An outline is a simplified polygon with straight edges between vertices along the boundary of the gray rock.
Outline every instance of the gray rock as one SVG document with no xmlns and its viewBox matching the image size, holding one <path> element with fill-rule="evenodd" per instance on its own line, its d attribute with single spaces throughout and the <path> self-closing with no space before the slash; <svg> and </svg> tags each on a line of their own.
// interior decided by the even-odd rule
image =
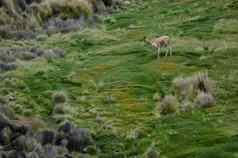
<svg viewBox="0 0 238 158">
<path fill-rule="evenodd" d="M 15 70 L 17 67 L 18 66 L 14 63 L 0 63 L 0 71 L 6 71 Z"/>
<path fill-rule="evenodd" d="M 2 145 L 6 145 L 10 144 L 11 137 L 12 133 L 11 129 L 8 127 L 6 127 L 0 131 L 0 144 Z"/>
<path fill-rule="evenodd" d="M 44 54 L 44 50 L 40 48 L 36 47 L 34 47 L 30 49 L 30 53 L 31 52 L 37 56 L 39 57 L 43 55 Z"/>
<path fill-rule="evenodd" d="M 13 150 L 8 153 L 8 158 L 27 158 L 26 153 L 21 151 Z"/>
<path fill-rule="evenodd" d="M 27 154 L 27 158 L 41 158 L 43 157 L 39 157 L 38 153 L 34 151 L 32 152 L 31 152 Z"/>
<path fill-rule="evenodd" d="M 6 116 L 2 113 L 0 113 L 0 131 L 6 127 L 8 127 L 12 129 L 12 125 L 8 117 Z"/>
<path fill-rule="evenodd" d="M 94 6 L 93 7 L 93 11 L 96 13 L 102 14 L 103 13 L 106 11 L 106 7 L 102 0 L 96 0 L 96 2 Z"/>
<path fill-rule="evenodd" d="M 53 145 L 47 144 L 49 145 L 46 145 L 43 147 L 45 155 L 45 158 L 54 158 L 58 156 L 57 150 L 55 146 Z"/>
<path fill-rule="evenodd" d="M 74 127 L 71 123 L 67 122 L 61 126 L 60 127 L 58 131 L 64 134 L 64 136 L 63 137 L 67 139 L 67 147 L 69 151 L 83 152 L 86 147 L 93 144 L 93 140 L 89 131 L 89 130 L 82 128 L 78 128 Z"/>
<path fill-rule="evenodd" d="M 86 147 L 93 144 L 93 141 L 91 136 L 88 130 L 87 129 L 79 128 L 74 128 L 67 137 L 68 142 L 67 147 L 70 151 L 72 151 L 83 152 Z"/>
<path fill-rule="evenodd" d="M 38 142 L 42 144 L 42 145 L 53 144 L 55 143 L 55 135 L 56 137 L 55 132 L 48 130 L 44 130 L 46 131 L 42 131 L 38 133 L 36 137 Z"/>
<path fill-rule="evenodd" d="M 13 111 L 8 107 L 7 106 L 0 103 L 0 113 L 4 114 L 5 116 L 11 119 L 15 119 L 15 115 Z"/>
</svg>

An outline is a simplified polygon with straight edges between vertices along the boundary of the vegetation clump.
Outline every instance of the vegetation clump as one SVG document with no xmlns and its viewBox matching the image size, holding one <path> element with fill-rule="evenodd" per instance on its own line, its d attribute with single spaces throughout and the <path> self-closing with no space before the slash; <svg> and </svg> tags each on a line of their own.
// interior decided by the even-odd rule
<svg viewBox="0 0 238 158">
<path fill-rule="evenodd" d="M 55 92 L 52 97 L 52 100 L 54 105 L 58 104 L 62 104 L 67 102 L 68 99 L 67 98 L 66 94 L 64 92 L 60 91 L 59 92 Z"/>
<path fill-rule="evenodd" d="M 160 104 L 160 107 L 156 107 L 158 108 L 157 111 L 158 109 L 161 113 L 162 114 L 169 114 L 178 112 L 179 106 L 179 102 L 178 102 L 176 97 L 171 95 L 167 95 L 169 96 L 165 96 L 162 100 Z"/>
<path fill-rule="evenodd" d="M 215 104 L 215 99 L 214 95 L 215 91 L 215 85 L 214 81 L 209 78 L 207 72 L 199 72 L 190 77 L 179 77 L 174 79 L 172 83 L 172 89 L 175 95 L 175 96 L 170 95 L 166 96 L 162 100 L 158 100 L 156 104 L 156 111 L 158 111 L 162 114 L 176 113 L 178 111 L 183 111 L 181 112 L 189 111 L 194 107 L 204 108 L 209 107 Z"/>
<path fill-rule="evenodd" d="M 199 92 L 195 100 L 195 103 L 200 107 L 209 107 L 214 105 L 215 103 L 215 99 L 211 93 Z"/>
</svg>

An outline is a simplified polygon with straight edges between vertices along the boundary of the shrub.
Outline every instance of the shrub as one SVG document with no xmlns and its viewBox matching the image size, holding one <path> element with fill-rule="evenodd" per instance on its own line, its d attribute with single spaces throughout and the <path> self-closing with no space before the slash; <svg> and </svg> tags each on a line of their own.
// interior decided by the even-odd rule
<svg viewBox="0 0 238 158">
<path fill-rule="evenodd" d="M 183 112 L 191 112 L 193 109 L 193 104 L 194 106 L 193 102 L 192 102 L 188 100 L 184 100 L 184 101 L 180 103 L 180 111 Z"/>
<path fill-rule="evenodd" d="M 209 107 L 210 107 L 214 105 L 215 103 L 215 99 L 212 94 L 208 93 L 200 92 L 197 96 L 195 100 L 196 105 L 199 107 L 204 107 L 202 108 Z"/>
<path fill-rule="evenodd" d="M 37 57 L 36 55 L 30 52 L 26 51 L 22 51 L 17 53 L 16 52 L 16 57 L 21 60 L 31 60 Z"/>
<path fill-rule="evenodd" d="M 169 96 L 165 96 L 161 102 L 160 105 L 157 105 L 161 107 L 157 107 L 158 109 L 161 113 L 162 114 L 167 114 L 174 113 L 178 112 L 179 108 L 179 103 L 176 97 L 171 95 L 167 95 Z"/>
<path fill-rule="evenodd" d="M 1 50 L 0 48 L 0 61 L 8 63 L 10 62 L 14 62 L 16 60 L 13 54 L 7 49 L 2 48 Z"/>
<path fill-rule="evenodd" d="M 215 90 L 215 85 L 214 81 L 210 80 L 208 76 L 208 73 L 206 72 L 200 72 L 192 76 L 192 83 L 195 90 L 207 93 L 209 93 L 213 94 Z"/>
<path fill-rule="evenodd" d="M 90 16 L 92 13 L 92 7 L 90 2 L 83 0 L 47 0 L 49 1 L 44 1 L 38 5 L 33 7 L 37 9 L 37 12 L 34 14 L 38 14 L 40 17 L 41 21 L 44 21 L 53 16 L 56 17 L 58 16 L 65 19 L 70 18 L 74 18 L 79 17 L 82 13 L 87 16 Z"/>
<path fill-rule="evenodd" d="M 181 100 L 185 100 L 183 99 L 187 98 L 192 95 L 192 88 L 193 88 L 191 83 L 191 79 L 190 78 L 178 77 L 179 78 L 175 78 L 173 81 L 173 86 L 175 90 L 175 94 L 180 97 Z"/>
<path fill-rule="evenodd" d="M 62 104 L 66 103 L 68 99 L 66 94 L 64 92 L 60 91 L 56 92 L 55 92 L 52 97 L 53 103 L 54 105 L 58 104 Z"/>
</svg>

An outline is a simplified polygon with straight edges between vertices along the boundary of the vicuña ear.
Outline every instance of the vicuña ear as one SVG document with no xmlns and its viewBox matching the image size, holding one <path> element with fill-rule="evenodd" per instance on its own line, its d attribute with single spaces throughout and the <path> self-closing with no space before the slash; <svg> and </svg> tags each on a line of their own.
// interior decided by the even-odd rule
<svg viewBox="0 0 238 158">
<path fill-rule="evenodd" d="M 146 36 L 144 36 L 143 39 L 143 41 L 147 42 L 146 41 Z"/>
<path fill-rule="evenodd" d="M 152 43 L 151 42 L 145 35 L 143 39 L 144 41 L 144 42 L 148 43 Z"/>
</svg>

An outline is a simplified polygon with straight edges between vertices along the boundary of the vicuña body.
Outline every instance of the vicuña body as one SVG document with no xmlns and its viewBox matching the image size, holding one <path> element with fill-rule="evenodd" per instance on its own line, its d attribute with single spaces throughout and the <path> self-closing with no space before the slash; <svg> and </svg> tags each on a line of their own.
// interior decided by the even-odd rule
<svg viewBox="0 0 238 158">
<path fill-rule="evenodd" d="M 154 38 L 151 40 L 144 39 L 148 42 L 155 48 L 157 49 L 157 52 L 156 55 L 158 59 L 160 55 L 161 48 L 166 48 L 165 56 L 167 56 L 169 54 L 171 57 L 172 53 L 172 47 L 170 45 L 170 37 L 168 36 L 159 36 L 161 37 Z"/>
</svg>

